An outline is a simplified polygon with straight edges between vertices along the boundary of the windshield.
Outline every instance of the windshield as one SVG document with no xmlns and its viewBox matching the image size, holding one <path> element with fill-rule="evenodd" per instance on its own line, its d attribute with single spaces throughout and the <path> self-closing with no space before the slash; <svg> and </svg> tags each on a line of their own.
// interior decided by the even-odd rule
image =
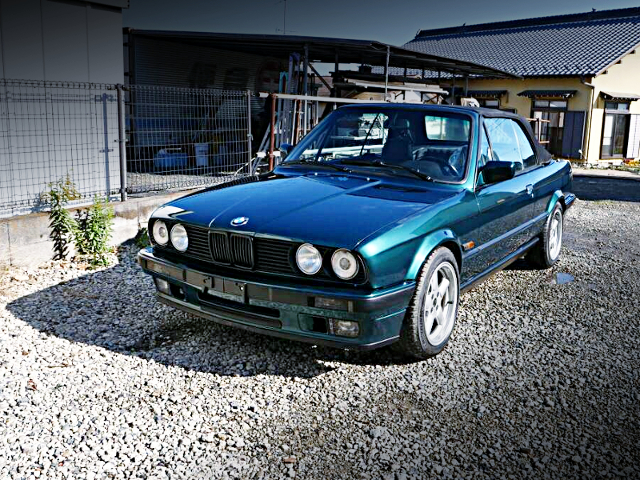
<svg viewBox="0 0 640 480">
<path fill-rule="evenodd" d="M 400 175 L 412 174 L 430 180 L 456 182 L 464 178 L 469 148 L 471 124 L 469 117 L 459 114 L 429 110 L 355 108 L 351 107 L 335 111 L 314 129 L 288 156 L 284 164 L 301 163 L 314 163 L 334 166 L 388 168 Z"/>
</svg>

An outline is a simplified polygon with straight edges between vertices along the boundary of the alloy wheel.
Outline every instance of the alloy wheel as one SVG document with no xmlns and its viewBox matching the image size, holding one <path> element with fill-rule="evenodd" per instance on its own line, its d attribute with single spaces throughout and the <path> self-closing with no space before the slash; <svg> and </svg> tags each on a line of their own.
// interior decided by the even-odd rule
<svg viewBox="0 0 640 480">
<path fill-rule="evenodd" d="M 457 276 L 454 267 L 447 262 L 443 262 L 433 273 L 429 281 L 428 288 L 424 301 L 423 314 L 423 318 L 426 336 L 431 345 L 438 345 L 448 338 L 452 330 L 455 320 L 458 293 Z"/>
</svg>

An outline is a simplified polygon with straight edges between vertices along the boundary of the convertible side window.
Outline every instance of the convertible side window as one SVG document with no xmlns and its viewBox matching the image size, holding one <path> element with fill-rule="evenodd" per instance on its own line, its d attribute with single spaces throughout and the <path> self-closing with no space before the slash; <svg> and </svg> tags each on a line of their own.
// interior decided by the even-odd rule
<svg viewBox="0 0 640 480">
<path fill-rule="evenodd" d="M 533 149 L 530 141 L 527 136 L 522 127 L 519 123 L 515 121 L 511 121 L 513 125 L 518 143 L 520 151 L 520 157 L 523 163 L 523 168 L 526 169 L 531 168 L 537 166 L 537 159 Z"/>
<path fill-rule="evenodd" d="M 485 124 L 491 143 L 494 160 L 502 161 L 515 162 L 518 170 L 522 170 L 524 166 L 520 152 L 519 145 L 513 125 L 513 120 L 506 118 L 486 118 Z"/>
</svg>

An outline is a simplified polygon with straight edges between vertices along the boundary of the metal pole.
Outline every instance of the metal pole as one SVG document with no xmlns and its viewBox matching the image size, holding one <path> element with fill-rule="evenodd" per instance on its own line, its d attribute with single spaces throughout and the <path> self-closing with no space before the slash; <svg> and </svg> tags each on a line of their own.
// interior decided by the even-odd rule
<svg viewBox="0 0 640 480">
<path fill-rule="evenodd" d="M 405 65 L 404 72 L 404 76 L 403 83 L 406 84 L 407 76 L 407 68 Z M 403 96 L 403 100 L 406 100 L 406 91 L 403 90 L 402 94 Z"/>
<path fill-rule="evenodd" d="M 103 105 L 103 118 L 104 140 L 104 151 L 103 149 L 105 165 L 106 195 L 107 201 L 110 201 L 111 190 L 110 179 L 110 166 L 109 151 L 113 150 L 109 148 L 108 127 L 108 114 L 107 103 L 109 96 L 104 92 L 100 98 Z"/>
<path fill-rule="evenodd" d="M 385 68 L 385 92 L 384 90 L 385 96 L 385 102 L 386 100 L 388 89 L 388 81 L 389 71 L 390 51 L 390 46 L 387 46 L 387 50 Z"/>
<path fill-rule="evenodd" d="M 304 48 L 303 85 L 303 95 L 307 96 L 308 92 L 308 69 L 309 63 L 309 47 L 306 43 Z M 304 105 L 304 123 L 303 134 L 307 134 L 308 114 L 308 105 L 306 99 Z"/>
<path fill-rule="evenodd" d="M 273 171 L 274 165 L 275 136 L 276 111 L 276 95 L 271 95 L 272 101 L 271 124 L 270 140 L 269 161 L 269 169 Z"/>
<path fill-rule="evenodd" d="M 123 86 L 119 83 L 117 86 L 118 123 L 118 136 L 119 150 L 120 172 L 120 185 L 121 201 L 123 202 L 127 201 L 127 194 L 126 190 L 127 186 L 127 170 L 126 147 L 125 116 L 125 110 L 123 90 Z"/>
<path fill-rule="evenodd" d="M 308 44 L 305 44 L 304 49 L 303 75 L 303 94 L 307 96 L 308 90 L 308 77 L 309 55 L 309 48 Z"/>
<path fill-rule="evenodd" d="M 251 109 L 251 91 L 247 89 L 247 137 L 248 155 L 248 159 L 250 167 L 251 172 L 252 148 L 252 138 L 253 140 L 252 131 L 252 125 L 251 118 L 252 114 Z"/>
<path fill-rule="evenodd" d="M 338 89 L 335 85 L 335 80 L 337 79 L 337 75 L 339 71 L 339 56 L 337 52 L 336 51 L 335 56 L 334 73 L 333 77 L 334 81 L 334 85 L 332 89 L 332 97 L 338 97 Z"/>
</svg>

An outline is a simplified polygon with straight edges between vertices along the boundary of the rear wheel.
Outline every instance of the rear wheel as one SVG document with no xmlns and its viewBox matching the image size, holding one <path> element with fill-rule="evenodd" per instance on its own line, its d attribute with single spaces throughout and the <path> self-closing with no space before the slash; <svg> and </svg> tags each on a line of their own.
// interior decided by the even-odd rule
<svg viewBox="0 0 640 480">
<path fill-rule="evenodd" d="M 456 260 L 452 252 L 444 247 L 439 247 L 431 253 L 421 271 L 415 292 L 405 317 L 399 341 L 395 344 L 394 348 L 405 355 L 424 359 L 435 355 L 442 351 L 448 342 L 456 321 L 459 299 L 459 274 Z"/>
<path fill-rule="evenodd" d="M 563 237 L 563 210 L 559 201 L 555 206 L 544 227 L 541 240 L 527 256 L 527 260 L 536 267 L 543 269 L 549 268 L 555 264 L 559 258 L 561 250 Z"/>
</svg>

